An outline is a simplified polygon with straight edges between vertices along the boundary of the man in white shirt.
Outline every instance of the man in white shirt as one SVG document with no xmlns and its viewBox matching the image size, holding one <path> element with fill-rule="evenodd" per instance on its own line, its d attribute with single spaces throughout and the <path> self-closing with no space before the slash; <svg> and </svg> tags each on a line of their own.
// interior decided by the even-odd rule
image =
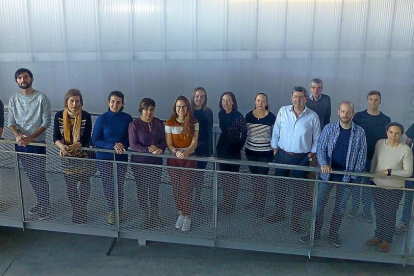
<svg viewBox="0 0 414 276">
<path fill-rule="evenodd" d="M 279 110 L 274 127 L 272 136 L 271 145 L 274 150 L 274 163 L 302 166 L 308 166 L 310 162 L 316 153 L 317 144 L 320 133 L 320 122 L 317 114 L 305 106 L 308 99 L 308 94 L 305 88 L 296 85 L 293 90 L 291 95 L 292 105 L 284 106 Z M 293 199 L 291 229 L 296 232 L 300 232 L 301 228 L 300 221 L 305 202 L 304 195 L 305 184 L 299 181 L 280 179 L 276 184 L 275 188 L 276 206 L 276 212 L 266 220 L 269 223 L 277 223 L 286 220 L 285 214 L 286 204 L 285 204 L 288 185 L 291 185 L 293 190 Z M 295 178 L 306 178 L 307 171 L 281 169 L 275 168 L 275 175 L 286 177 L 290 175 Z"/>
</svg>

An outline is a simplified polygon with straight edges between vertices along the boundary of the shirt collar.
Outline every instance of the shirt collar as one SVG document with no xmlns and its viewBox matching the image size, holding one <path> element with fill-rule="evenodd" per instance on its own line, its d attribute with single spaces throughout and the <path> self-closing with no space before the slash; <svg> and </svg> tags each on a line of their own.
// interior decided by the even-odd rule
<svg viewBox="0 0 414 276">
<path fill-rule="evenodd" d="M 318 99 L 317 98 L 316 100 L 312 94 L 310 94 L 309 99 L 313 101 L 319 101 L 322 97 L 322 93 Z"/>
</svg>

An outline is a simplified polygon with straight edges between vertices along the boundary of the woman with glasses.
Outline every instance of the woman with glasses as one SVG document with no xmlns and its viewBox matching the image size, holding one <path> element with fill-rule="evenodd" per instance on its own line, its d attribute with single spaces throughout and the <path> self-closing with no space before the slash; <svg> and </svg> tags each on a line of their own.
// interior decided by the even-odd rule
<svg viewBox="0 0 414 276">
<path fill-rule="evenodd" d="M 236 96 L 231 92 L 224 92 L 220 98 L 219 106 L 220 110 L 218 115 L 219 119 L 219 125 L 221 132 L 216 148 L 217 152 L 217 157 L 220 158 L 241 160 L 241 152 L 247 137 L 247 130 L 246 121 L 242 114 L 238 110 Z M 227 214 L 234 213 L 238 195 L 239 180 L 237 175 L 224 174 L 222 178 L 223 202 L 218 206 L 219 210 Z M 219 166 L 221 171 L 238 172 L 241 165 L 220 163 Z"/>
<path fill-rule="evenodd" d="M 183 96 L 179 96 L 174 103 L 172 115 L 165 125 L 165 134 L 167 146 L 177 159 L 167 159 L 167 165 L 174 167 L 197 168 L 197 162 L 192 160 L 186 160 L 196 150 L 199 133 L 199 125 L 197 121 L 193 116 L 190 103 L 187 98 Z M 191 204 L 194 176 L 195 172 L 193 171 L 178 169 L 169 169 L 172 184 L 175 203 L 179 216 L 174 227 L 183 231 L 189 231 L 191 226 Z"/>
</svg>

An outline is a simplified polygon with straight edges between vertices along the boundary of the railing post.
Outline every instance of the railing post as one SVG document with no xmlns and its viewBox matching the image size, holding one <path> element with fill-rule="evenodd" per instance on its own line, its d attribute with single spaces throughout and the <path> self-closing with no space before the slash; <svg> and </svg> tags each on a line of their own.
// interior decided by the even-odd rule
<svg viewBox="0 0 414 276">
<path fill-rule="evenodd" d="M 413 237 L 414 225 L 413 227 L 414 221 L 414 203 L 413 205 L 414 200 L 414 198 L 411 203 L 412 203 L 411 208 L 410 218 L 408 228 L 406 240 L 404 249 L 403 264 L 405 267 L 407 259 L 410 257 L 410 250 L 411 244 L 410 244 Z M 407 196 L 407 190 L 405 190 L 405 196 Z M 412 190 L 411 193 L 414 193 Z"/>
<path fill-rule="evenodd" d="M 215 245 L 217 238 L 217 229 L 218 209 L 218 179 L 217 162 L 214 162 L 213 184 L 213 241 L 214 245 Z"/>
<path fill-rule="evenodd" d="M 120 228 L 120 224 L 119 201 L 118 193 L 119 195 L 118 182 L 118 178 L 117 161 L 116 163 L 115 158 L 114 156 L 113 166 L 114 188 L 114 194 L 115 212 L 115 221 L 116 229 L 118 232 Z"/>
<path fill-rule="evenodd" d="M 20 169 L 20 165 L 18 157 L 18 152 L 15 152 L 14 154 L 14 158 L 15 168 L 16 178 L 18 182 L 18 187 L 19 199 L 21 215 L 22 226 L 23 230 L 25 230 L 25 226 L 24 221 L 25 221 L 24 208 L 24 204 L 22 187 Z"/>
<path fill-rule="evenodd" d="M 311 221 L 310 238 L 310 242 L 309 246 L 310 246 L 308 253 L 308 257 L 310 258 L 311 256 L 311 252 L 314 246 L 314 238 L 316 226 L 317 205 L 318 197 L 318 177 L 319 173 L 318 171 L 315 175 L 314 187 L 313 196 L 312 212 L 311 217 Z"/>
</svg>

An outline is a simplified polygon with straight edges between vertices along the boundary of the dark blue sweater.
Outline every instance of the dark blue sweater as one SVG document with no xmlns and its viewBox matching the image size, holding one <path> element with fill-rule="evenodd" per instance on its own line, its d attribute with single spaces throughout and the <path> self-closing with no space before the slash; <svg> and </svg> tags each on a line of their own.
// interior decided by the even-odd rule
<svg viewBox="0 0 414 276">
<path fill-rule="evenodd" d="M 132 120 L 131 115 L 123 112 L 118 112 L 116 113 L 109 111 L 99 116 L 95 124 L 92 137 L 92 141 L 94 146 L 98 148 L 107 149 L 114 149 L 115 143 L 122 143 L 125 149 L 128 149 L 129 145 L 128 128 L 129 124 Z M 112 153 L 97 152 L 97 159 L 106 160 L 114 160 L 114 157 Z M 128 154 L 115 154 L 115 160 L 120 161 L 128 161 Z"/>
</svg>

